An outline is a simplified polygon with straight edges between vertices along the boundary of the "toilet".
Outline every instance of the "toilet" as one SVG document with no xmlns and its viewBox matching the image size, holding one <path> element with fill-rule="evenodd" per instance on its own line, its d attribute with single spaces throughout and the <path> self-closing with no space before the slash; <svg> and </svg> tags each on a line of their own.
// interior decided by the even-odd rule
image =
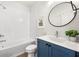
<svg viewBox="0 0 79 59">
<path fill-rule="evenodd" d="M 35 55 L 36 50 L 37 46 L 36 44 L 31 44 L 27 46 L 26 49 L 27 54 L 28 52 L 28 57 L 34 57 Z"/>
</svg>

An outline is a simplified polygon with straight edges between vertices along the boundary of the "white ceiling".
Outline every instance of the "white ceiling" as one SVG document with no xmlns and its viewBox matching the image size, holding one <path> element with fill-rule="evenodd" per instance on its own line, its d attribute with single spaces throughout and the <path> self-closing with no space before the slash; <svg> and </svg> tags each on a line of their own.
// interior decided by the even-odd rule
<svg viewBox="0 0 79 59">
<path fill-rule="evenodd" d="M 20 3 L 27 6 L 32 6 L 42 4 L 49 2 L 47 1 L 17 1 Z"/>
<path fill-rule="evenodd" d="M 0 4 L 4 4 L 6 2 L 14 2 L 19 3 L 26 6 L 31 6 L 38 5 L 42 5 L 46 3 L 48 3 L 48 1 L 0 1 Z"/>
</svg>

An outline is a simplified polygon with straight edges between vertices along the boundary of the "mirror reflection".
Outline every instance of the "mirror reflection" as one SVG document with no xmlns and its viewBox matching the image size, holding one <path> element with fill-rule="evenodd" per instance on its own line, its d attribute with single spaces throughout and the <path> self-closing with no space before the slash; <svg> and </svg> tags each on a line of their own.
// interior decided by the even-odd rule
<svg viewBox="0 0 79 59">
<path fill-rule="evenodd" d="M 50 12 L 48 16 L 48 19 L 51 25 L 58 27 L 60 27 L 64 26 L 68 24 L 73 20 L 76 15 L 76 11 L 74 12 L 73 10 L 70 2 L 64 2 L 62 3 L 61 3 L 53 7 Z M 74 4 L 73 3 L 73 7 L 76 8 Z"/>
</svg>

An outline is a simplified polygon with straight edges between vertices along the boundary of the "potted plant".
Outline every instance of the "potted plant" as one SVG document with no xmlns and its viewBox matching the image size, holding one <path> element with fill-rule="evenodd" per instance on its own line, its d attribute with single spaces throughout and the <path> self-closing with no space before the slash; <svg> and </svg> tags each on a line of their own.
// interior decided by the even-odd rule
<svg viewBox="0 0 79 59">
<path fill-rule="evenodd" d="M 65 31 L 65 33 L 69 38 L 69 40 L 74 41 L 76 41 L 76 36 L 79 35 L 79 32 L 76 30 L 67 30 L 69 31 Z"/>
</svg>

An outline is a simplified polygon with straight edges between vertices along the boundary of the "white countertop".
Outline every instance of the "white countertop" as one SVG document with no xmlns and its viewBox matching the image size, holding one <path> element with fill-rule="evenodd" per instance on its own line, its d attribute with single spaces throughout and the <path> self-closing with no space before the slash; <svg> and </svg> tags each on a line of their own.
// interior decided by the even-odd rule
<svg viewBox="0 0 79 59">
<path fill-rule="evenodd" d="M 61 39 L 56 39 L 56 37 L 51 35 L 44 35 L 46 36 L 39 37 L 37 38 L 51 43 L 67 48 L 78 52 L 79 52 L 79 42 L 75 42 L 69 41 L 70 40 L 63 38 L 64 39 L 59 38 Z"/>
</svg>

